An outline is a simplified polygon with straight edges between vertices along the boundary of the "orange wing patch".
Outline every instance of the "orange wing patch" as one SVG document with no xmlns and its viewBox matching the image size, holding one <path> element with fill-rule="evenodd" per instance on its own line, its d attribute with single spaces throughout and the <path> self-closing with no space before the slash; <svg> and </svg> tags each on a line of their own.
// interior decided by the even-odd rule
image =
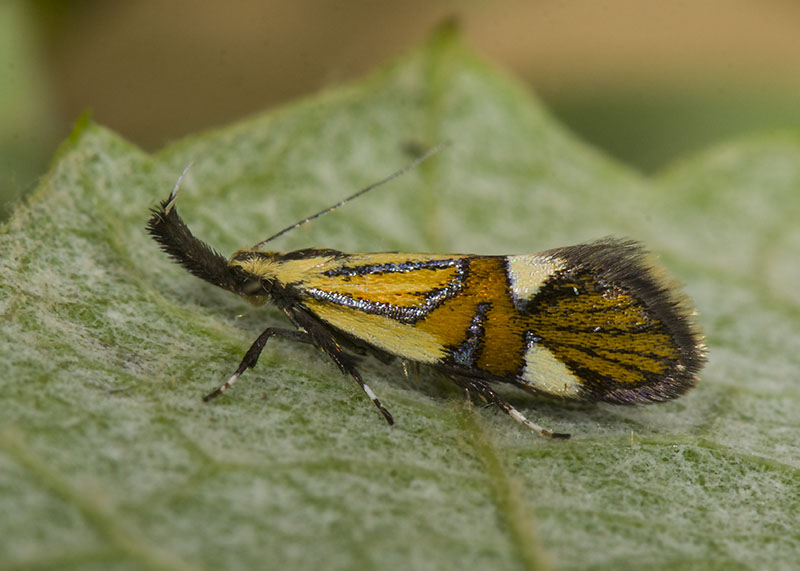
<svg viewBox="0 0 800 571">
<path fill-rule="evenodd" d="M 475 316 L 481 313 L 480 328 L 480 339 L 474 351 L 474 366 L 499 377 L 514 375 L 523 366 L 524 342 L 524 324 L 509 295 L 505 266 L 505 258 L 499 257 L 470 257 L 463 289 L 458 296 L 446 301 L 417 325 L 421 329 L 431 332 L 447 347 L 455 349 L 467 340 Z"/>
</svg>

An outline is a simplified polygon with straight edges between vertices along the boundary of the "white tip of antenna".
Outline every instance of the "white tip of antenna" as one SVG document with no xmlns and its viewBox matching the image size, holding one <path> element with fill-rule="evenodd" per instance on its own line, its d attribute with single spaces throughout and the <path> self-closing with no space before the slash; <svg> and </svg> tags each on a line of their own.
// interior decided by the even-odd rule
<svg viewBox="0 0 800 571">
<path fill-rule="evenodd" d="M 172 209 L 176 201 L 178 191 L 183 180 L 194 163 L 194 161 L 190 161 L 186 166 L 177 180 L 172 190 L 167 204 L 163 210 L 168 214 Z"/>
</svg>

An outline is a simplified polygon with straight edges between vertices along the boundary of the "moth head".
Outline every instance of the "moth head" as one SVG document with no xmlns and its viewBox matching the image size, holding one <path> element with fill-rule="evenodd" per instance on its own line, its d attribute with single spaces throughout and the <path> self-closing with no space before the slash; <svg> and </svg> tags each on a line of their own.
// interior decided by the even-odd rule
<svg viewBox="0 0 800 571">
<path fill-rule="evenodd" d="M 228 269 L 233 279 L 235 286 L 235 291 L 245 298 L 246 300 L 254 305 L 262 305 L 271 293 L 276 280 L 276 273 L 279 267 L 276 261 L 277 253 L 249 250 L 240 250 L 233 254 L 228 262 Z"/>
</svg>

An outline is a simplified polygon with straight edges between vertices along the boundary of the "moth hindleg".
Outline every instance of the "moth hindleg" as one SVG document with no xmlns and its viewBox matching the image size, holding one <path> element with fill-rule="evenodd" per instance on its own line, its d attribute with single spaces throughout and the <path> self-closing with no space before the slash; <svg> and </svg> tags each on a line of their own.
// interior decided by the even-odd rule
<svg viewBox="0 0 800 571">
<path fill-rule="evenodd" d="M 458 386 L 470 393 L 478 394 L 487 401 L 497 406 L 517 422 L 530 429 L 542 436 L 547 437 L 561 439 L 568 439 L 571 435 L 564 433 L 557 433 L 549 429 L 544 428 L 534 423 L 528 419 L 512 405 L 503 399 L 485 382 L 478 379 L 467 377 L 461 377 L 453 375 L 447 375 Z"/>
</svg>

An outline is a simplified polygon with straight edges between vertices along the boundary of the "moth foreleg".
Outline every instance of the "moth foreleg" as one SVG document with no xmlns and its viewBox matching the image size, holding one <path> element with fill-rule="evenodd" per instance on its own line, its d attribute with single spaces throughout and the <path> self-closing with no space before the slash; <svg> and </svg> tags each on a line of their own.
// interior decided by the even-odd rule
<svg viewBox="0 0 800 571">
<path fill-rule="evenodd" d="M 488 402 L 496 405 L 513 419 L 517 422 L 530 429 L 542 436 L 547 437 L 561 439 L 566 439 L 570 438 L 570 434 L 562 433 L 556 433 L 549 429 L 544 428 L 534 423 L 528 419 L 512 405 L 503 399 L 489 386 L 483 381 L 477 379 L 465 377 L 449 376 L 452 381 L 460 387 L 466 390 L 468 394 L 472 392 L 479 395 Z"/>
<path fill-rule="evenodd" d="M 210 393 L 203 397 L 203 401 L 207 402 L 220 395 L 231 387 L 244 372 L 247 368 L 251 368 L 255 366 L 266 343 L 270 337 L 283 337 L 281 338 L 307 343 L 312 343 L 311 335 L 303 331 L 275 328 L 266 328 L 259 336 L 249 349 L 235 372 L 226 382 Z"/>
</svg>

